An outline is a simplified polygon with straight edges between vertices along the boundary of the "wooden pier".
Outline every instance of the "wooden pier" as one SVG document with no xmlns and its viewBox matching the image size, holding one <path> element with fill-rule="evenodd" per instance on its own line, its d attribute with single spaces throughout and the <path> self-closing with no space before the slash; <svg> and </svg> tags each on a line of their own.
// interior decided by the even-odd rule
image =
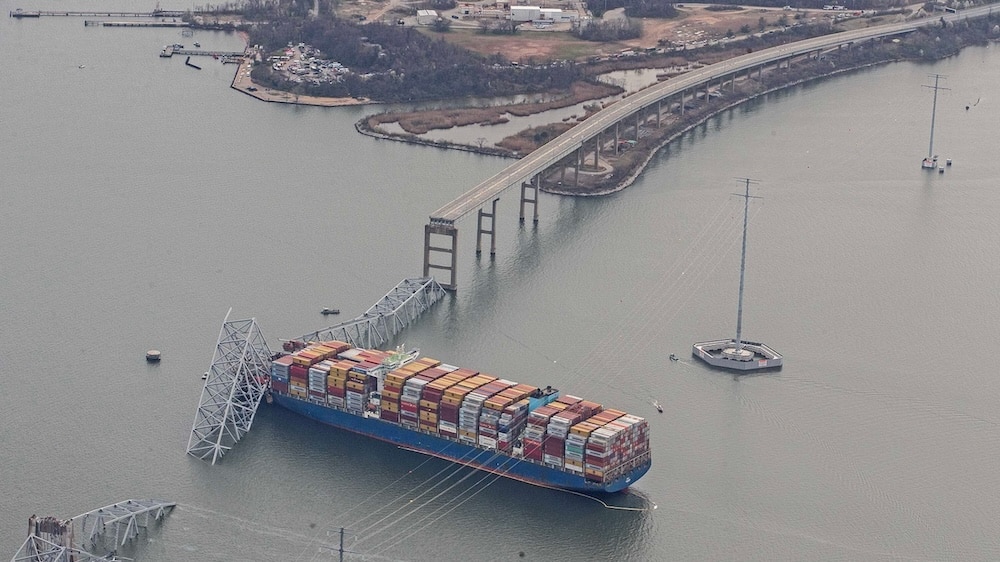
<svg viewBox="0 0 1000 562">
<path fill-rule="evenodd" d="M 162 28 L 166 27 L 179 28 L 186 28 L 191 26 L 189 22 L 179 21 L 113 21 L 91 20 L 84 20 L 85 26 L 120 27 Z"/>
<path fill-rule="evenodd" d="M 201 50 L 178 48 L 171 46 L 165 46 L 160 53 L 160 57 L 168 58 L 174 55 L 195 56 L 211 56 L 215 58 L 232 59 L 237 59 L 241 60 L 246 54 L 242 51 L 223 51 Z M 224 60 L 223 62 L 228 62 Z"/>
<path fill-rule="evenodd" d="M 155 10 L 151 12 L 106 12 L 84 11 L 26 11 L 19 8 L 13 11 L 9 12 L 10 17 L 19 18 L 36 18 L 44 16 L 78 17 L 135 18 L 180 18 L 190 12 L 170 10 Z"/>
</svg>

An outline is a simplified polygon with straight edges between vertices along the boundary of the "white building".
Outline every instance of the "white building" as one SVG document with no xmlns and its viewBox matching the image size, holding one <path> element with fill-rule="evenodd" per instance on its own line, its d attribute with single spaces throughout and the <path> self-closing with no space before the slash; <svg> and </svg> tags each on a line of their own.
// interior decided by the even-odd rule
<svg viewBox="0 0 1000 562">
<path fill-rule="evenodd" d="M 574 12 L 565 12 L 561 9 L 547 8 L 541 8 L 539 18 L 536 19 L 547 21 L 551 21 L 555 23 L 561 23 L 575 21 L 578 15 Z"/>
<path fill-rule="evenodd" d="M 421 25 L 430 25 L 434 23 L 439 17 L 437 12 L 433 10 L 417 10 L 417 23 Z"/>
<path fill-rule="evenodd" d="M 540 19 L 541 15 L 541 8 L 537 6 L 513 6 L 510 8 L 511 20 L 515 22 L 528 22 Z"/>
</svg>

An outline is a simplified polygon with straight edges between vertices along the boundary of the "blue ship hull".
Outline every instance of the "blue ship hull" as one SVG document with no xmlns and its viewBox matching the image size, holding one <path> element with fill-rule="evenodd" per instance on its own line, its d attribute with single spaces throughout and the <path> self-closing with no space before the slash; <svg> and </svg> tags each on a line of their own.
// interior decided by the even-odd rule
<svg viewBox="0 0 1000 562">
<path fill-rule="evenodd" d="M 648 454 L 644 460 L 618 478 L 607 482 L 595 482 L 587 480 L 583 475 L 545 465 L 529 459 L 513 457 L 501 452 L 407 428 L 394 423 L 376 418 L 368 418 L 345 411 L 320 405 L 272 392 L 273 403 L 309 418 L 342 429 L 394 444 L 400 447 L 538 486 L 592 493 L 613 493 L 623 491 L 633 484 L 649 470 L 651 464 Z"/>
</svg>

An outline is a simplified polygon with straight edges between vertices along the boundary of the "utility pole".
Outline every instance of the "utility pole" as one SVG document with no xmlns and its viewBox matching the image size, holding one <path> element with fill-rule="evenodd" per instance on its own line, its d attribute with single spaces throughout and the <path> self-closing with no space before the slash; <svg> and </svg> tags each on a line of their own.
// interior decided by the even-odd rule
<svg viewBox="0 0 1000 562">
<path fill-rule="evenodd" d="M 335 550 L 338 554 L 339 562 L 343 562 L 345 552 L 351 552 L 344 549 L 344 545 L 345 531 L 345 527 L 339 527 L 339 546 L 335 549 L 321 544 L 320 548 L 330 550 Z M 329 530 L 326 535 L 329 536 Z"/>
<path fill-rule="evenodd" d="M 736 178 L 745 182 L 745 194 L 733 194 L 745 198 L 742 241 L 742 247 L 740 273 L 737 322 L 735 343 L 737 353 L 742 349 L 743 343 L 741 338 L 742 324 L 743 301 L 747 240 L 748 206 L 750 198 L 760 198 L 758 197 L 749 195 L 749 188 L 751 183 L 757 184 L 759 182 L 750 178 Z"/>
<path fill-rule="evenodd" d="M 946 77 L 939 74 L 931 74 L 935 81 L 934 86 L 924 85 L 922 86 L 933 89 L 934 93 L 932 109 L 932 115 L 930 131 L 930 136 L 928 158 L 933 158 L 933 149 L 934 135 L 937 95 L 939 90 L 950 90 L 949 88 L 939 87 L 939 80 Z"/>
</svg>

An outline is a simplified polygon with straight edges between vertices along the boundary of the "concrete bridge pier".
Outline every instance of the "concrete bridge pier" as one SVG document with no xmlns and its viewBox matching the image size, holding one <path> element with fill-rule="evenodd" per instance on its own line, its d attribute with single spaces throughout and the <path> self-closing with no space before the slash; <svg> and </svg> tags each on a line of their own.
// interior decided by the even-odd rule
<svg viewBox="0 0 1000 562">
<path fill-rule="evenodd" d="M 433 276 L 445 290 L 453 290 L 457 289 L 457 256 L 458 232 L 452 223 L 447 225 L 431 223 L 425 226 L 424 262 L 423 277 L 431 277 L 431 269 L 443 270 L 448 272 L 448 278 L 447 282 L 437 276 Z M 449 258 L 449 265 L 432 264 L 431 259 L 432 252 L 444 254 Z M 432 246 L 432 234 L 438 238 L 445 237 L 447 246 Z"/>
<path fill-rule="evenodd" d="M 574 187 L 577 188 L 579 187 L 579 180 L 580 176 L 581 164 L 583 160 L 583 149 L 582 144 L 574 153 Z"/>
<path fill-rule="evenodd" d="M 477 231 L 476 254 L 477 256 L 481 255 L 482 247 L 482 235 L 487 233 L 490 237 L 490 258 L 495 258 L 496 251 L 495 236 L 496 225 L 497 205 L 499 198 L 495 198 L 492 202 L 492 210 L 486 213 L 483 209 L 479 209 L 477 221 Z M 490 219 L 488 229 L 483 227 L 484 218 Z"/>
<path fill-rule="evenodd" d="M 538 202 L 539 187 L 541 180 L 541 173 L 532 178 L 532 183 L 521 183 L 520 215 L 519 218 L 521 225 L 525 220 L 525 203 L 531 203 L 533 210 L 533 223 L 537 224 L 539 219 Z M 527 194 L 530 189 L 533 194 L 529 200 Z"/>
<path fill-rule="evenodd" d="M 601 133 L 599 132 L 596 136 L 596 141 L 594 151 L 594 168 L 597 169 L 599 168 L 599 155 L 600 155 L 602 139 L 601 138 Z M 523 221 L 523 214 L 522 219 Z"/>
</svg>

